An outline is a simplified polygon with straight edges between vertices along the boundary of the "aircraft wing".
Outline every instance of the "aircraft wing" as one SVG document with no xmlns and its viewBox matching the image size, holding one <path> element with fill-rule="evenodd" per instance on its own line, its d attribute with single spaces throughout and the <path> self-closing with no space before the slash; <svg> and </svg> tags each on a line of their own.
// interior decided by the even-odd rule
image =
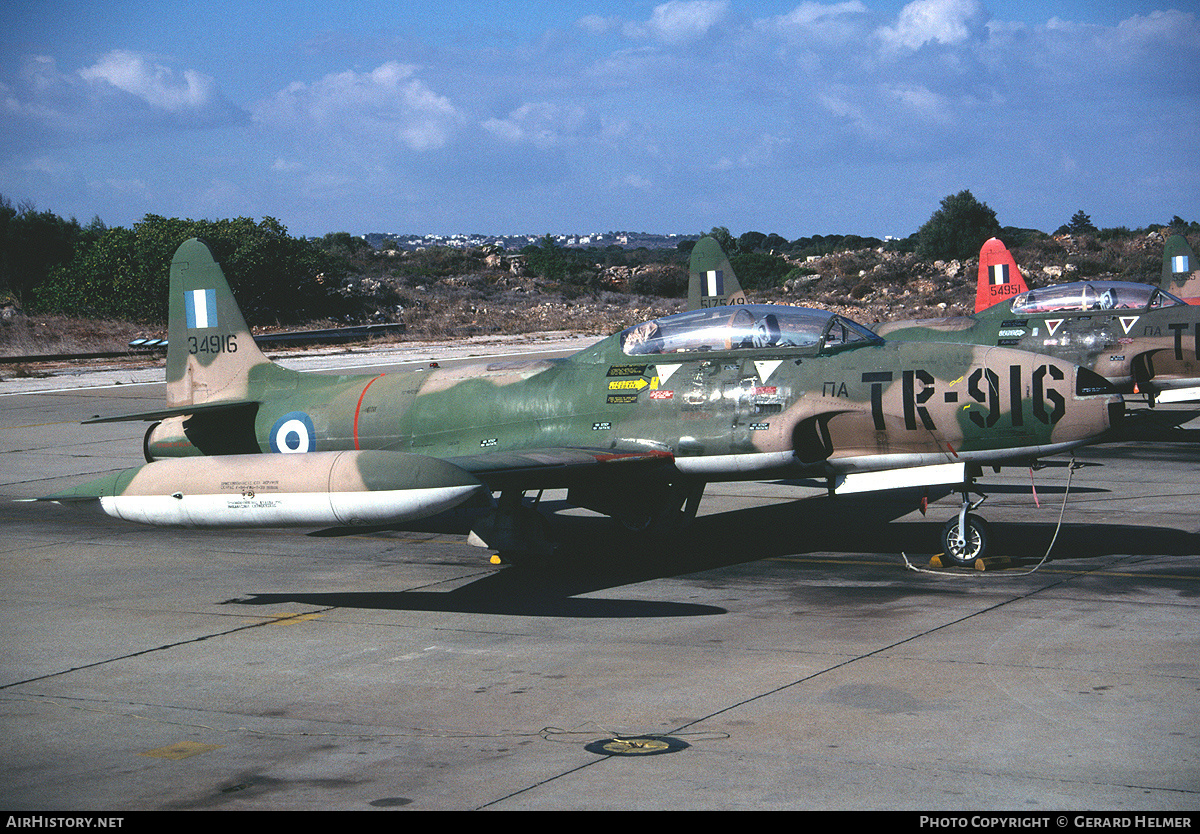
<svg viewBox="0 0 1200 834">
<path fill-rule="evenodd" d="M 500 452 L 484 452 L 479 454 L 445 458 L 447 462 L 469 472 L 495 490 L 509 485 L 530 488 L 553 488 L 571 485 L 581 477 L 599 474 L 601 468 L 612 475 L 631 474 L 630 470 L 651 467 L 669 466 L 675 457 L 664 450 L 621 451 L 564 447 Z"/>
<path fill-rule="evenodd" d="M 457 506 L 482 489 L 492 491 L 512 486 L 521 489 L 572 487 L 587 482 L 603 482 L 608 475 L 633 484 L 650 467 L 669 466 L 674 456 L 659 450 L 624 452 L 595 449 L 550 448 L 546 449 L 489 453 L 442 459 L 411 452 L 377 450 L 201 456 L 159 460 L 140 467 L 110 473 L 85 484 L 37 500 L 67 503 L 97 501 L 108 515 L 149 524 L 198 527 L 353 526 L 388 524 L 422 518 Z"/>
</svg>

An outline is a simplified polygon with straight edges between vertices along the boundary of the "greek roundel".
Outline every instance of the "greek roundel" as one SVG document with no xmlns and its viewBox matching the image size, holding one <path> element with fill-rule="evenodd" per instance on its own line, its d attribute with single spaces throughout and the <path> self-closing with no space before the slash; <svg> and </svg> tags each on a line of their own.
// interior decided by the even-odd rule
<svg viewBox="0 0 1200 834">
<path fill-rule="evenodd" d="M 287 413 L 278 419 L 272 427 L 269 438 L 271 450 L 278 453 L 305 453 L 314 451 L 315 439 L 314 427 L 311 418 L 303 412 L 296 412 Z"/>
</svg>

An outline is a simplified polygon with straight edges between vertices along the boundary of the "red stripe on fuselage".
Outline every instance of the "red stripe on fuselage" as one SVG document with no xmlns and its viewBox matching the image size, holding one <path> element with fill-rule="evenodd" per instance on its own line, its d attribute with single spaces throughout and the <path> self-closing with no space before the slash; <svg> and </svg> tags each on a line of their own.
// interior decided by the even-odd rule
<svg viewBox="0 0 1200 834">
<path fill-rule="evenodd" d="M 354 450 L 360 450 L 358 434 L 359 416 L 364 398 L 367 390 L 375 381 L 386 374 L 381 374 L 376 377 L 371 379 L 364 387 L 357 402 L 353 424 L 353 430 Z"/>
</svg>

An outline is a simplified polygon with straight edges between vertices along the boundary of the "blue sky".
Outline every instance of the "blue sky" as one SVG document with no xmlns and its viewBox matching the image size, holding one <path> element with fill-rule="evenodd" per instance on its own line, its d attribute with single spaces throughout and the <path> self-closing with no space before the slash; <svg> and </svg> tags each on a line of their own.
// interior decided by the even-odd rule
<svg viewBox="0 0 1200 834">
<path fill-rule="evenodd" d="M 343 231 L 530 233 L 629 230 L 695 233 L 717 226 L 797 237 L 816 234 L 908 235 L 920 227 L 945 196 L 966 188 L 994 209 L 1001 224 L 1053 230 L 1081 208 L 1101 227 L 1200 219 L 1200 22 L 1194 0 L 1026 2 L 1022 0 L 837 0 L 828 3 L 721 0 L 512 2 L 194 3 L 10 0 L 0 8 L 0 195 L 85 222 L 97 215 L 109 225 L 130 225 L 146 214 L 199 218 L 274 216 L 298 236 Z"/>
</svg>

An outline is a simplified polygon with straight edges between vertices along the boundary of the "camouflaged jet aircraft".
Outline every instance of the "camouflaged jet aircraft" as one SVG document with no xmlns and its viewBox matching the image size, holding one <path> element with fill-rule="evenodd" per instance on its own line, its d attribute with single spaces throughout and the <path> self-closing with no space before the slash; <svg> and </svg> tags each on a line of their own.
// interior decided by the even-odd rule
<svg viewBox="0 0 1200 834">
<path fill-rule="evenodd" d="M 611 516 L 636 529 L 667 531 L 694 515 L 706 481 L 823 477 L 834 494 L 915 485 L 958 484 L 963 491 L 963 506 L 943 532 L 952 559 L 968 565 L 987 548 L 987 526 L 969 511 L 968 491 L 980 466 L 1029 461 L 1097 440 L 1124 405 L 1103 378 L 1059 359 L 1000 347 L 886 342 L 866 328 L 828 311 L 765 305 L 718 307 L 667 316 L 626 329 L 568 358 L 344 376 L 299 373 L 277 366 L 258 351 L 218 264 L 204 243 L 191 239 L 180 246 L 171 265 L 167 406 L 153 412 L 89 421 L 154 420 L 144 438 L 145 466 L 114 473 L 43 500 L 96 503 L 111 516 L 149 524 L 200 527 L 302 526 L 348 528 L 395 525 L 475 501 L 486 506 L 471 538 L 510 557 L 552 553 L 541 516 L 522 502 L 525 491 L 566 487 L 569 502 Z"/>
<path fill-rule="evenodd" d="M 1200 400 L 1200 307 L 1187 304 L 1174 294 L 1153 285 L 1105 280 L 1078 281 L 1029 290 L 1009 251 L 994 237 L 981 250 L 977 294 L 977 313 L 972 316 L 889 322 L 877 326 L 874 332 L 892 342 L 956 343 L 1022 349 L 1050 355 L 1090 370 L 1110 381 L 1118 392 L 1144 394 L 1150 404 Z M 1190 282 L 1178 282 L 1173 285 L 1200 295 Z M 1172 259 L 1181 264 L 1177 256 L 1164 257 L 1164 281 Z"/>
<path fill-rule="evenodd" d="M 1200 264 L 1197 264 L 1196 257 L 1184 236 L 1177 234 L 1171 234 L 1164 243 L 1163 271 L 1160 286 L 1172 294 L 1193 305 L 1200 305 Z"/>
<path fill-rule="evenodd" d="M 747 300 L 719 242 L 710 235 L 698 240 L 691 253 L 689 272 L 689 290 L 687 311 L 740 304 L 746 304 Z"/>
</svg>

